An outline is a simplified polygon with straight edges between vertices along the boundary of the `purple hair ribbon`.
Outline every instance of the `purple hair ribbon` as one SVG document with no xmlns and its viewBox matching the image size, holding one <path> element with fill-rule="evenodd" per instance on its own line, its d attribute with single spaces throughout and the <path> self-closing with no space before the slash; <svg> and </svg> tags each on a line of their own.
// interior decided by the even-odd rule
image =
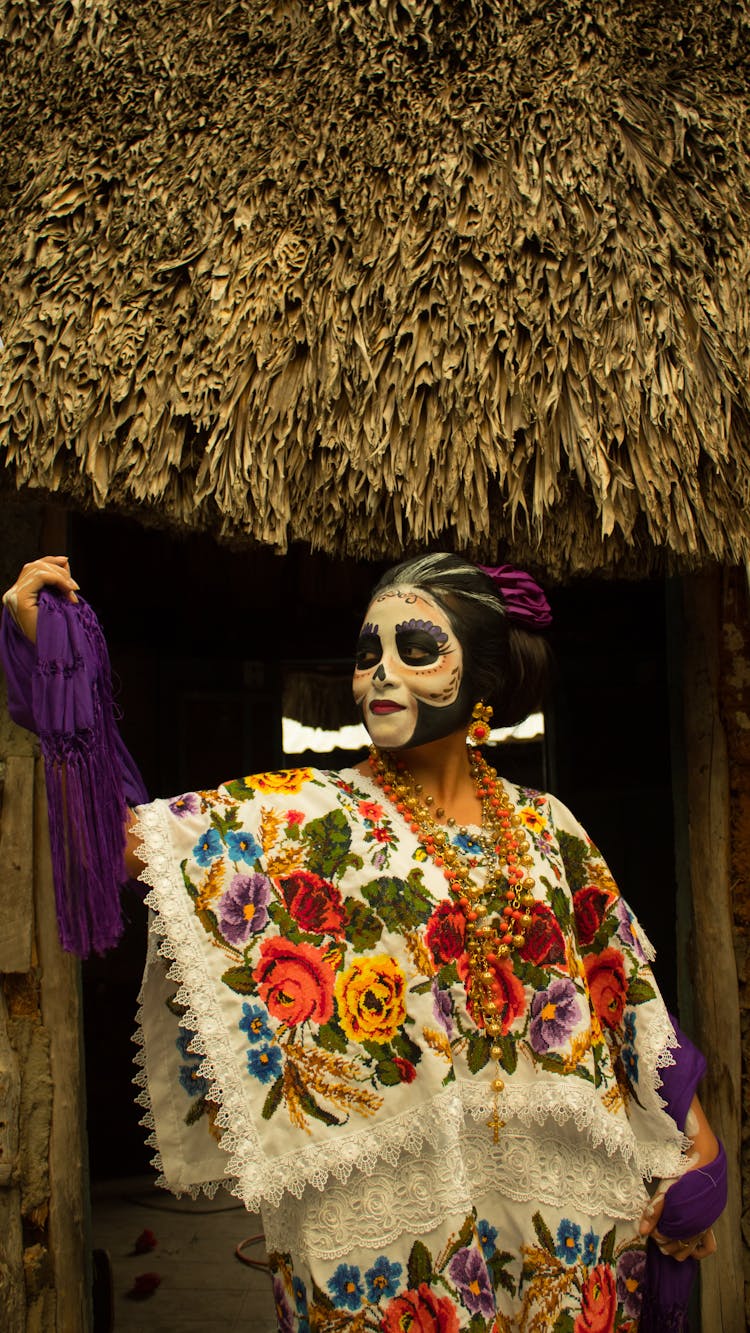
<svg viewBox="0 0 750 1333">
<path fill-rule="evenodd" d="M 551 608 L 541 587 L 528 573 L 508 565 L 493 567 L 480 565 L 477 567 L 494 582 L 504 602 L 509 620 L 523 628 L 539 630 L 549 627 L 552 622 Z"/>
</svg>

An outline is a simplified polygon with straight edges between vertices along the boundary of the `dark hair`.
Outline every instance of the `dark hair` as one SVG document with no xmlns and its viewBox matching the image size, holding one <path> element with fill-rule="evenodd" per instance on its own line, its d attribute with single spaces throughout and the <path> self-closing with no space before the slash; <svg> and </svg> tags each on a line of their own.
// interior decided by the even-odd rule
<svg viewBox="0 0 750 1333">
<path fill-rule="evenodd" d="M 480 699 L 492 705 L 494 726 L 513 726 L 543 706 L 551 665 L 551 653 L 548 643 L 540 634 L 517 625 L 509 620 L 503 600 L 493 580 L 476 566 L 451 553 L 437 552 L 407 560 L 388 570 L 381 578 L 372 593 L 373 598 L 391 587 L 408 585 L 428 591 L 444 610 L 461 642 L 464 653 L 464 668 L 473 692 L 471 706 Z"/>
</svg>

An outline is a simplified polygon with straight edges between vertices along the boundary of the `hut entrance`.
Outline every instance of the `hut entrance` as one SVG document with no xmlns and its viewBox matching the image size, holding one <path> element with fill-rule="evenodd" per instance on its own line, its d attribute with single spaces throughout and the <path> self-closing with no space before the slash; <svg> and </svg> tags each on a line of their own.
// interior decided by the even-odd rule
<svg viewBox="0 0 750 1333">
<path fill-rule="evenodd" d="M 283 752 L 282 716 L 286 710 L 301 721 L 331 728 L 356 721 L 349 701 L 348 658 L 378 566 L 293 551 L 283 558 L 264 551 L 235 553 L 201 537 L 180 538 L 108 517 L 73 518 L 70 556 L 79 582 L 99 614 L 109 641 L 125 740 L 139 762 L 150 793 L 163 796 L 213 784 L 240 773 L 312 762 L 332 768 L 353 758 L 342 747 L 322 754 Z M 658 978 L 670 1008 L 676 1008 L 676 910 L 664 584 L 660 581 L 624 583 L 588 580 L 553 593 L 557 674 L 544 737 L 505 745 L 494 762 L 511 780 L 556 791 L 590 832 L 658 950 Z M 128 928 L 120 949 L 83 965 L 89 1138 L 93 1179 L 144 1173 L 149 1159 L 133 1098 L 131 1037 L 145 943 L 145 915 L 134 893 L 127 895 Z"/>
</svg>

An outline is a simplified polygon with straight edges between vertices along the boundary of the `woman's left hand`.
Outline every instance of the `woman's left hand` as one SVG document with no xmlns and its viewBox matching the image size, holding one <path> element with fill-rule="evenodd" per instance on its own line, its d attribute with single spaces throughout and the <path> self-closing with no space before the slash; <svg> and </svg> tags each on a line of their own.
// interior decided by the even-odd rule
<svg viewBox="0 0 750 1333">
<path fill-rule="evenodd" d="M 694 1236 L 680 1238 L 668 1237 L 659 1231 L 658 1224 L 664 1205 L 667 1190 L 674 1181 L 663 1180 L 645 1208 L 640 1221 L 639 1231 L 642 1236 L 651 1236 L 663 1254 L 669 1255 L 681 1262 L 688 1258 L 702 1259 L 714 1253 L 718 1247 L 712 1227 Z"/>
</svg>

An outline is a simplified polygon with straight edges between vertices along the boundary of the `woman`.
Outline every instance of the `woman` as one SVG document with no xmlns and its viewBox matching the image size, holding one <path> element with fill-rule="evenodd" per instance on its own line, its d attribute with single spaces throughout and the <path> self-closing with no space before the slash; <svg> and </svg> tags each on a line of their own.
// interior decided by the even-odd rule
<svg viewBox="0 0 750 1333">
<path fill-rule="evenodd" d="M 662 1269 L 712 1253 L 717 1187 L 706 1168 L 722 1156 L 693 1092 L 697 1062 L 671 1098 L 669 1084 L 677 1040 L 649 968 L 650 947 L 588 836 L 558 800 L 502 782 L 480 755 L 493 711 L 503 724 L 520 720 L 538 701 L 546 663 L 538 632 L 550 619 L 541 589 L 517 570 L 482 571 L 451 555 L 435 554 L 397 566 L 376 587 L 357 644 L 353 691 L 374 745 L 368 761 L 340 773 L 306 770 L 257 775 L 138 808 L 128 834 L 128 867 L 149 885 L 154 927 L 143 989 L 143 1093 L 166 1183 L 177 1190 L 228 1182 L 250 1209 L 262 1209 L 280 1329 L 561 1330 L 637 1329 L 644 1299 L 647 1236 L 660 1246 L 649 1260 L 651 1327 L 682 1318 Z M 38 595 L 49 584 L 72 601 L 77 589 L 64 558 L 27 565 L 5 601 L 27 639 L 35 639 Z M 708 1212 L 684 1200 L 686 1170 L 709 1182 Z M 668 1237 L 659 1228 L 671 1200 L 691 1226 Z M 664 1182 L 650 1202 L 642 1180 Z"/>
</svg>

